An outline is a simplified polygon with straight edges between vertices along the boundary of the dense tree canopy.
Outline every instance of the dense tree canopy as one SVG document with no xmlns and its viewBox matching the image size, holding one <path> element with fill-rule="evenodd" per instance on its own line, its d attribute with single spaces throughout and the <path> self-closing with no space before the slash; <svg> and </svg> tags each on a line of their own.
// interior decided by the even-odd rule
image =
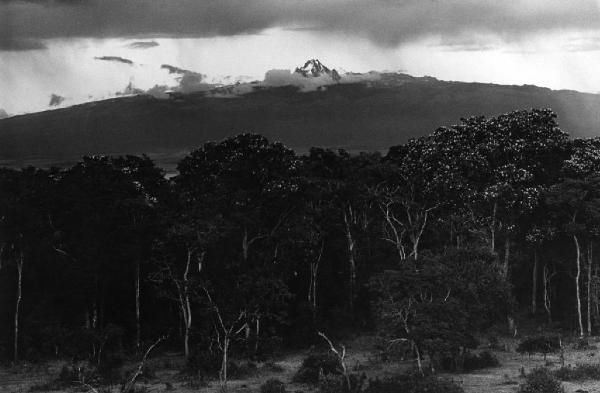
<svg viewBox="0 0 600 393">
<path fill-rule="evenodd" d="M 471 345 L 474 334 L 509 318 L 524 307 L 581 334 L 590 334 L 600 328 L 599 265 L 593 251 L 599 239 L 600 193 L 600 143 L 597 139 L 572 140 L 559 128 L 550 109 L 513 112 L 493 118 L 475 117 L 381 153 L 351 153 L 314 147 L 306 156 L 256 134 L 243 134 L 217 142 L 210 142 L 189 153 L 179 164 L 177 176 L 167 179 L 148 157 L 86 157 L 68 169 L 0 169 L 0 356 L 16 359 L 33 355 L 86 357 L 101 363 L 105 348 L 137 348 L 166 333 L 172 346 L 189 355 L 212 352 L 221 356 L 221 375 L 227 375 L 227 357 L 242 353 L 257 355 L 279 343 L 306 345 L 317 340 L 316 330 L 326 328 L 342 333 L 352 328 L 376 329 L 389 339 L 408 343 L 422 356 L 437 357 L 459 353 Z"/>
</svg>

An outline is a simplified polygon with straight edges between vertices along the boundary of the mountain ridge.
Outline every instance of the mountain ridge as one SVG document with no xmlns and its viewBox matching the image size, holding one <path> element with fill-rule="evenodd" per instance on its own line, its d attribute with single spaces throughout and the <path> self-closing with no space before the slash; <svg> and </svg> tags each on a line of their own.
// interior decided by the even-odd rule
<svg viewBox="0 0 600 393">
<path fill-rule="evenodd" d="M 254 132 L 282 142 L 300 152 L 305 152 L 312 146 L 343 148 L 350 151 L 369 150 L 385 151 L 391 146 L 404 143 L 409 139 L 429 134 L 439 127 L 460 123 L 461 118 L 476 115 L 490 116 L 526 108 L 552 108 L 558 115 L 558 124 L 573 137 L 587 137 L 600 135 L 600 95 L 566 90 L 555 90 L 530 85 L 522 86 L 450 81 L 443 81 L 430 77 L 414 77 L 407 74 L 383 73 L 376 78 L 352 83 L 337 83 L 320 90 L 301 92 L 297 86 L 264 87 L 236 97 L 212 97 L 202 93 L 181 94 L 175 99 L 160 99 L 146 95 L 115 98 L 8 118 L 0 120 L 0 165 L 17 166 L 32 164 L 43 166 L 68 164 L 87 154 L 149 154 L 164 166 L 171 166 L 188 151 L 209 140 L 217 140 L 243 132 Z"/>
</svg>

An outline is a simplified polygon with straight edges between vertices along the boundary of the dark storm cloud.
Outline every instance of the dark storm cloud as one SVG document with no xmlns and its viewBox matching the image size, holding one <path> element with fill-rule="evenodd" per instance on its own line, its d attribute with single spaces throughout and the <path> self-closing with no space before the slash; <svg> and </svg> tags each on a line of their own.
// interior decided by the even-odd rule
<svg viewBox="0 0 600 393">
<path fill-rule="evenodd" d="M 154 41 L 138 41 L 132 43 L 128 45 L 129 48 L 136 49 L 148 49 L 154 47 L 159 46 L 158 42 Z"/>
<path fill-rule="evenodd" d="M 116 56 L 104 56 L 100 57 L 95 57 L 96 60 L 107 61 L 118 62 L 130 65 L 134 64 L 132 63 L 134 62 L 130 60 L 122 57 Z"/>
<path fill-rule="evenodd" d="M 52 94 L 50 98 L 49 106 L 57 106 L 61 104 L 65 99 L 66 98 L 56 94 Z"/>
<path fill-rule="evenodd" d="M 169 71 L 169 74 L 183 74 L 187 73 L 192 72 L 192 71 L 184 69 L 174 66 L 167 64 L 162 64 L 161 67 L 161 69 L 165 69 Z"/>
<path fill-rule="evenodd" d="M 506 40 L 517 40 L 531 33 L 569 29 L 596 31 L 600 25 L 599 4 L 597 0 L 580 0 L 573 2 L 561 0 L 517 0 L 502 2 L 474 0 L 367 0 L 359 1 L 337 0 L 203 0 L 135 0 L 41 1 L 5 0 L 0 3 L 0 30 L 0 37 L 29 38 L 76 37 L 128 37 L 153 36 L 200 37 L 254 33 L 275 26 L 293 29 L 309 29 L 337 32 L 370 38 L 381 45 L 393 45 L 423 37 L 474 34 L 494 35 Z"/>
<path fill-rule="evenodd" d="M 21 51 L 40 50 L 47 49 L 46 45 L 40 41 L 27 39 L 0 38 L 0 51 Z"/>
</svg>

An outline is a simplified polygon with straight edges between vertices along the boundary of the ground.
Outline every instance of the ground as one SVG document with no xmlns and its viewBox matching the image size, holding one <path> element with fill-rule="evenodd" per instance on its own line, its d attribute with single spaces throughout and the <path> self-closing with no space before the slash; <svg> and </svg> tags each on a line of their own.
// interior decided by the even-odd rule
<svg viewBox="0 0 600 393">
<path fill-rule="evenodd" d="M 542 355 L 521 355 L 515 352 L 518 341 L 513 339 L 502 340 L 502 346 L 506 349 L 492 351 L 502 363 L 499 367 L 486 369 L 466 374 L 456 373 L 443 375 L 462 385 L 466 393 L 501 393 L 516 392 L 520 383 L 525 379 L 521 375 L 538 366 L 560 367 L 559 355 L 548 355 L 545 361 Z M 286 391 L 291 392 L 313 392 L 317 390 L 314 386 L 292 383 L 292 378 L 308 351 L 299 351 L 281 356 L 273 362 L 282 369 L 277 371 L 267 364 L 257 362 L 258 370 L 255 376 L 241 380 L 231 380 L 228 384 L 228 391 L 238 393 L 259 392 L 262 384 L 270 378 L 276 378 L 286 383 Z M 156 370 L 155 377 L 146 383 L 140 382 L 137 387 L 145 387 L 147 392 L 201 392 L 206 393 L 219 392 L 219 381 L 208 382 L 208 386 L 190 386 L 176 376 L 183 363 L 183 358 L 177 353 L 163 353 L 151 359 L 151 367 Z M 380 378 L 396 374 L 410 366 L 410 361 L 382 361 L 375 346 L 376 339 L 370 337 L 362 337 L 352 341 L 348 346 L 347 365 L 352 372 L 366 373 L 369 378 Z M 23 364 L 17 367 L 0 368 L 0 392 L 23 393 L 28 392 L 31 386 L 54 380 L 65 362 L 54 361 L 38 365 Z M 597 349 L 577 350 L 568 345 L 565 354 L 565 364 L 600 363 L 600 353 Z M 600 381 L 588 381 L 579 383 L 562 383 L 567 392 L 573 393 L 579 390 L 600 393 Z M 99 393 L 110 392 L 110 388 L 99 389 Z M 114 385 L 112 392 L 118 392 L 118 386 Z M 90 391 L 82 387 L 81 391 Z"/>
</svg>

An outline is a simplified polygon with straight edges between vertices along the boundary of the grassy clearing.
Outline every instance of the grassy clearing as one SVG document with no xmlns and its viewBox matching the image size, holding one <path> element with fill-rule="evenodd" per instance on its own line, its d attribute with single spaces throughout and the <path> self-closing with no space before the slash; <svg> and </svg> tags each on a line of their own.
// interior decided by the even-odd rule
<svg viewBox="0 0 600 393">
<path fill-rule="evenodd" d="M 480 369 L 467 373 L 444 373 L 441 377 L 455 382 L 464 389 L 465 393 L 513 393 L 519 391 L 519 386 L 525 382 L 524 375 L 539 367 L 546 367 L 559 379 L 566 393 L 573 393 L 580 389 L 592 393 L 600 393 L 600 385 L 596 379 L 600 372 L 596 350 L 580 350 L 569 348 L 565 350 L 563 368 L 559 354 L 549 354 L 545 361 L 542 355 L 521 355 L 515 351 L 519 341 L 513 340 L 505 340 L 504 345 L 509 351 L 489 351 L 499 360 L 499 366 Z M 287 392 L 317 392 L 318 385 L 293 381 L 300 368 L 309 354 L 308 350 L 285 355 L 272 361 L 256 363 L 256 371 L 251 376 L 232 380 L 228 384 L 230 392 L 248 393 L 261 391 L 261 387 L 269 380 L 277 380 L 283 383 Z M 347 365 L 352 373 L 366 373 L 371 380 L 392 378 L 414 367 L 413 361 L 398 359 L 384 361 L 378 353 L 377 340 L 371 337 L 361 337 L 348 344 Z M 218 381 L 207 381 L 199 385 L 193 385 L 177 376 L 185 363 L 182 357 L 176 354 L 164 354 L 152 359 L 150 363 L 154 371 L 153 378 L 139 382 L 139 388 L 158 393 L 168 392 L 181 393 L 194 391 L 208 393 L 220 391 Z M 51 382 L 56 379 L 65 363 L 56 361 L 40 366 L 21 366 L 17 368 L 0 368 L 0 392 L 11 392 L 24 393 L 29 392 L 32 386 Z M 115 385 L 103 391 L 119 392 L 119 386 Z M 268 390 L 278 390 L 280 386 L 272 382 Z M 66 393 L 72 390 L 64 389 L 56 392 Z"/>
</svg>

